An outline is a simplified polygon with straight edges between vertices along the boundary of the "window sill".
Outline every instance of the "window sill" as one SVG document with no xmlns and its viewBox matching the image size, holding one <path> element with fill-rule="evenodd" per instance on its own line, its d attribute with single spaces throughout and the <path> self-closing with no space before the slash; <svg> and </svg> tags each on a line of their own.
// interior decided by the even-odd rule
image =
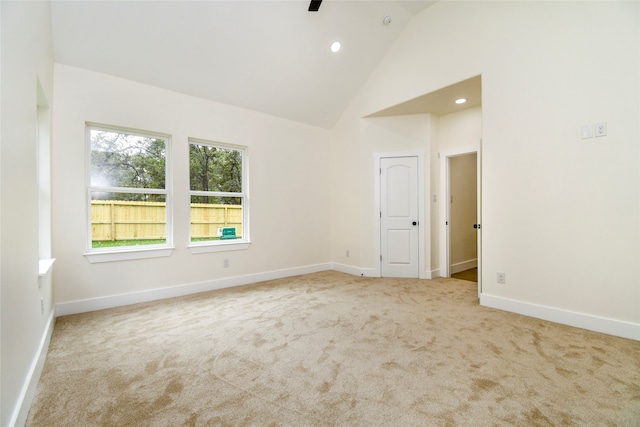
<svg viewBox="0 0 640 427">
<path fill-rule="evenodd" d="M 91 252 L 84 253 L 90 263 L 96 263 L 121 261 L 152 258 L 167 257 L 171 255 L 174 248 L 172 247 L 156 247 L 152 248 L 135 248 L 113 251 Z"/>
<path fill-rule="evenodd" d="M 188 247 L 192 254 L 219 252 L 233 251 L 240 250 L 244 250 L 248 249 L 251 243 L 250 241 L 239 241 L 241 242 L 209 243 L 191 243 Z"/>
<path fill-rule="evenodd" d="M 56 259 L 55 258 L 52 258 L 48 259 L 40 259 L 39 262 L 39 277 L 43 277 L 48 274 L 50 270 L 51 270 Z"/>
</svg>

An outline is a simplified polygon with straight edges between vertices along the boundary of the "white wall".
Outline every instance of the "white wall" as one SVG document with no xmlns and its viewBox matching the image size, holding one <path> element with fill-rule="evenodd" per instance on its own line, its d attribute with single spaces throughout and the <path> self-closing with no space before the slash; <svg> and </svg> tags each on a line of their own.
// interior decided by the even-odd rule
<svg viewBox="0 0 640 427">
<path fill-rule="evenodd" d="M 424 190 L 424 223 L 421 227 L 423 243 L 420 249 L 426 270 L 421 273 L 421 277 L 434 277 L 439 275 L 438 221 L 439 217 L 438 202 L 433 202 L 432 196 L 440 193 L 439 152 L 477 146 L 481 137 L 482 107 L 474 107 L 442 116 L 421 114 L 381 117 L 361 118 L 350 109 L 332 133 L 332 235 L 332 260 L 339 264 L 346 264 L 352 267 L 348 272 L 374 276 L 379 269 L 379 261 L 373 229 L 378 226 L 379 211 L 375 203 L 374 187 L 368 188 L 376 179 L 376 169 L 373 162 L 376 153 L 423 152 L 425 177 Z M 345 257 L 348 249 L 352 258 Z"/>
<path fill-rule="evenodd" d="M 55 95 L 53 165 L 53 250 L 57 261 L 54 273 L 56 302 L 60 304 L 185 285 L 329 263 L 329 168 L 328 131 L 94 72 L 55 64 Z M 90 264 L 85 257 L 87 229 L 85 215 L 85 121 L 164 133 L 172 136 L 174 213 L 174 252 L 167 258 Z M 188 137 L 248 146 L 249 161 L 251 245 L 248 250 L 219 253 L 193 254 L 189 251 Z M 223 268 L 223 258 L 230 259 L 230 268 Z"/>
<path fill-rule="evenodd" d="M 333 131 L 332 143 L 346 152 L 364 143 L 354 130 L 361 117 L 476 75 L 482 75 L 483 95 L 482 118 L 483 151 L 482 156 L 483 294 L 504 301 L 511 301 L 635 325 L 633 334 L 637 334 L 640 315 L 639 139 L 640 49 L 638 2 L 439 2 L 415 17 L 368 81 Z M 580 126 L 601 121 L 608 122 L 608 137 L 581 140 Z M 361 221 L 359 235 L 342 245 L 372 246 L 373 221 Z M 359 187 L 349 190 L 366 201 L 374 182 L 361 167 Z M 344 177 L 355 172 L 337 166 L 333 171 L 334 192 Z M 357 218 L 353 215 L 335 219 L 338 231 Z M 496 272 L 505 272 L 507 284 L 497 284 Z M 363 266 L 376 261 L 364 258 Z M 371 208 L 364 202 L 361 211 Z"/>
<path fill-rule="evenodd" d="M 377 168 L 374 162 L 376 154 L 390 153 L 421 152 L 424 156 L 424 170 L 428 172 L 431 155 L 430 148 L 432 137 L 432 116 L 428 114 L 386 117 L 358 118 L 352 121 L 342 120 L 332 132 L 331 155 L 331 182 L 332 196 L 331 211 L 332 261 L 338 265 L 351 267 L 344 271 L 369 276 L 379 275 L 379 260 L 373 235 L 375 227 L 379 225 L 379 211 L 375 203 L 375 190 L 373 184 L 376 177 Z M 424 187 L 424 204 L 423 209 L 426 226 L 421 227 L 423 241 L 427 243 L 421 249 L 424 260 L 425 270 L 421 275 L 429 275 L 431 267 L 431 249 L 428 243 L 431 239 L 429 198 L 430 186 L 428 175 Z M 350 258 L 345 257 L 347 249 L 351 253 Z"/>
<path fill-rule="evenodd" d="M 431 205 L 432 209 L 432 263 L 434 271 L 441 275 L 440 257 L 442 249 L 439 243 L 442 226 L 440 222 L 441 212 L 441 204 L 445 196 L 442 191 L 441 180 L 441 156 L 479 148 L 479 142 L 482 137 L 482 107 L 479 106 L 440 116 L 433 116 L 432 122 L 435 133 L 433 137 L 431 170 L 432 184 L 432 194 L 438 195 L 438 202 Z"/>
<path fill-rule="evenodd" d="M 424 156 L 423 170 L 428 170 L 430 140 L 431 114 L 416 114 L 400 116 L 368 118 L 360 120 L 360 137 L 362 141 L 360 155 L 361 181 L 370 182 L 376 180 L 379 165 L 374 164 L 374 154 L 395 153 L 416 153 L 421 152 Z M 375 206 L 375 193 L 373 188 L 365 188 L 360 196 L 361 205 L 360 210 L 361 218 L 358 224 L 369 223 L 379 224 L 379 206 Z M 362 265 L 369 270 L 379 266 L 379 253 L 375 251 L 376 246 L 368 243 L 372 241 L 370 235 L 363 235 L 361 257 L 366 262 Z M 429 181 L 424 183 L 424 206 L 420 207 L 424 214 L 425 224 L 429 224 L 430 219 L 429 204 Z M 426 271 L 430 271 L 430 247 L 425 244 L 420 248 Z M 420 228 L 422 242 L 430 242 L 430 228 L 423 224 Z M 426 274 L 422 271 L 421 276 Z"/>
<path fill-rule="evenodd" d="M 57 258 L 54 274 L 56 302 L 71 302 L 320 264 L 333 260 L 367 270 L 376 264 L 372 229 L 375 225 L 373 153 L 423 148 L 429 152 L 424 161 L 431 166 L 425 187 L 437 193 L 437 152 L 442 118 L 420 117 L 361 119 L 368 114 L 479 74 L 483 77 L 482 131 L 483 135 L 483 296 L 636 324 L 640 324 L 640 134 L 640 4 L 630 2 L 438 2 L 413 20 L 331 132 L 71 67 L 56 66 L 53 165 L 53 256 Z M 0 7 L 2 55 L 0 217 L 1 242 L 0 343 L 0 423 L 7 426 L 16 416 L 51 318 L 51 299 L 40 314 L 40 300 L 50 292 L 50 284 L 38 289 L 38 231 L 36 166 L 37 78 L 51 104 L 53 91 L 49 7 L 48 2 L 2 2 Z M 176 249 L 170 258 L 91 264 L 85 258 L 84 124 L 85 120 L 167 133 L 173 135 Z M 248 145 L 250 160 L 252 246 L 248 251 L 192 255 L 188 250 L 188 184 L 186 140 L 189 136 Z M 580 126 L 606 120 L 608 137 L 580 140 Z M 430 203 L 431 229 L 424 234 L 435 248 L 437 207 Z M 432 250 L 427 269 L 438 269 L 437 251 Z M 507 285 L 495 283 L 497 271 L 506 272 Z M 222 269 L 222 257 L 230 258 L 231 268 Z"/>
<path fill-rule="evenodd" d="M 1 254 L 1 308 L 0 350 L 1 368 L 0 426 L 12 425 L 18 418 L 22 402 L 28 408 L 28 387 L 33 376 L 38 376 L 36 366 L 42 345 L 50 329 L 52 318 L 51 282 L 48 277 L 39 288 L 38 279 L 39 266 L 37 154 L 36 144 L 38 95 L 37 88 L 39 79 L 46 99 L 52 103 L 53 67 L 50 20 L 50 6 L 48 2 L 4 2 L 0 3 L 1 17 L 1 157 Z M 41 297 L 46 304 L 41 314 Z"/>
</svg>

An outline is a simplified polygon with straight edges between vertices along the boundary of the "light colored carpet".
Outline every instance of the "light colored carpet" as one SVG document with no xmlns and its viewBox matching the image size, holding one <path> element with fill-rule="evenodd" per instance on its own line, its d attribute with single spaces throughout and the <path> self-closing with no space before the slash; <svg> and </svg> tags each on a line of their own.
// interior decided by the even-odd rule
<svg viewBox="0 0 640 427">
<path fill-rule="evenodd" d="M 39 387 L 28 419 L 27 426 L 381 426 L 556 426 L 640 426 L 640 343 L 478 306 L 476 284 L 454 279 L 421 280 L 359 278 L 335 272 L 323 272 L 250 286 L 58 318 Z"/>
</svg>

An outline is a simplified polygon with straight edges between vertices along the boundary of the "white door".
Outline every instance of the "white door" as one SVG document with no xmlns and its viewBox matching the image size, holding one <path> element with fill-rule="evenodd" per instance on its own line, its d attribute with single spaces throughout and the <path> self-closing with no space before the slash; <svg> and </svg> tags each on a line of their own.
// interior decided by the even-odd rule
<svg viewBox="0 0 640 427">
<path fill-rule="evenodd" d="M 391 157 L 380 159 L 381 243 L 381 272 L 383 277 L 398 277 L 419 278 L 419 227 L 418 220 L 419 216 L 418 179 L 418 157 Z"/>
</svg>

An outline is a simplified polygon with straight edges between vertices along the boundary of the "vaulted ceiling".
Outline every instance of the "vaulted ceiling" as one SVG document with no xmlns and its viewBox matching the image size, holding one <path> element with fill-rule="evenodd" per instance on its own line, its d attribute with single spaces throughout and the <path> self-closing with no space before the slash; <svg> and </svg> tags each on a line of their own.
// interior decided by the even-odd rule
<svg viewBox="0 0 640 427">
<path fill-rule="evenodd" d="M 318 12 L 308 12 L 308 0 L 276 1 L 272 0 L 252 1 L 64 1 L 54 0 L 51 6 L 55 62 L 92 70 L 325 128 L 331 128 L 413 16 L 431 5 L 434 1 L 410 1 L 324 0 Z M 342 49 L 336 53 L 329 51 L 333 41 L 341 41 Z M 382 22 L 387 15 L 392 19 L 390 24 Z"/>
</svg>

